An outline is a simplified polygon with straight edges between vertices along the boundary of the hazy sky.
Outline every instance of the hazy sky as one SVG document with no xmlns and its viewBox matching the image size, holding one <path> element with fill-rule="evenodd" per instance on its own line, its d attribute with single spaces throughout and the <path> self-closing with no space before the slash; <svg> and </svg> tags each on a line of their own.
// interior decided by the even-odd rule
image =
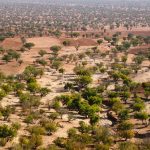
<svg viewBox="0 0 150 150">
<path fill-rule="evenodd" d="M 100 1 L 106 2 L 110 2 L 115 1 L 113 2 L 118 1 L 123 2 L 127 1 L 132 2 L 130 1 L 142 2 L 143 4 L 144 1 L 148 1 L 146 2 L 150 1 L 150 0 L 0 0 L 0 2 L 18 2 L 22 3 L 27 2 L 33 3 L 40 2 L 40 3 L 45 2 L 74 2 L 72 3 L 81 2 L 102 2 Z"/>
<path fill-rule="evenodd" d="M 0 2 L 11 3 L 17 2 L 18 3 L 35 3 L 46 4 L 44 3 L 49 4 L 64 4 L 62 5 L 71 4 L 78 4 L 76 5 L 83 4 L 102 4 L 100 3 L 105 4 L 123 4 L 127 2 L 132 5 L 141 4 L 147 6 L 147 4 L 150 4 L 150 0 L 0 0 Z"/>
</svg>

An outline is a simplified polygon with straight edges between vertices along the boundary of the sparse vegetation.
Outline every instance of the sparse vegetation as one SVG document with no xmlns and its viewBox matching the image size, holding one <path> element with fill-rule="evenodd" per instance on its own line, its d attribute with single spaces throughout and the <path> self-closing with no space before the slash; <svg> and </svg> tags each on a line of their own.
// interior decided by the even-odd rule
<svg viewBox="0 0 150 150">
<path fill-rule="evenodd" d="M 87 149 L 100 150 L 150 150 L 149 140 L 150 112 L 150 85 L 149 54 L 150 50 L 149 46 L 150 42 L 149 33 L 149 9 L 150 3 L 145 0 L 142 4 L 137 1 L 135 2 L 110 1 L 110 2 L 102 0 L 100 8 L 99 2 L 95 0 L 83 2 L 79 5 L 78 1 L 73 1 L 68 4 L 68 0 L 62 0 L 58 6 L 56 1 L 51 5 L 44 0 L 35 4 L 34 2 L 28 3 L 17 2 L 7 3 L 0 3 L 0 60 L 1 58 L 0 68 L 0 145 L 2 149 L 19 150 L 56 150 L 60 149 L 73 150 Z"/>
</svg>

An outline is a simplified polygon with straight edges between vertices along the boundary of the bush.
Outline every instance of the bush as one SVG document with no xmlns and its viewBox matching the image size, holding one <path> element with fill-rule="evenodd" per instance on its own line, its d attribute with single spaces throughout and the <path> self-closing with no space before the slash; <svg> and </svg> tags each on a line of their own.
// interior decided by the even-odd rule
<svg viewBox="0 0 150 150">
<path fill-rule="evenodd" d="M 133 107 L 134 111 L 140 111 L 144 109 L 145 107 L 145 106 L 144 102 L 139 102 L 134 104 L 133 103 Z"/>
<path fill-rule="evenodd" d="M 44 50 L 40 50 L 39 53 L 40 56 L 42 57 L 46 54 L 48 53 Z"/>
<path fill-rule="evenodd" d="M 12 128 L 16 129 L 14 130 L 19 130 L 21 128 L 21 124 L 20 124 L 17 122 L 13 123 L 12 124 Z"/>
<path fill-rule="evenodd" d="M 92 129 L 92 127 L 84 122 L 85 121 L 80 121 L 79 123 L 80 127 L 79 125 L 79 131 L 82 133 L 90 133 Z"/>
<path fill-rule="evenodd" d="M 15 110 L 16 109 L 10 106 L 8 106 L 4 108 L 1 108 L 1 112 L 4 118 L 4 120 L 7 120 L 12 113 L 14 113 Z"/>
<path fill-rule="evenodd" d="M 29 139 L 30 139 L 30 144 L 32 148 L 30 149 L 35 149 L 41 145 L 42 145 L 43 141 L 42 143 L 42 136 L 41 135 L 37 135 L 33 134 Z"/>
<path fill-rule="evenodd" d="M 97 42 L 99 45 L 103 43 L 103 41 L 104 40 L 100 39 L 98 40 L 97 41 Z"/>
<path fill-rule="evenodd" d="M 39 91 L 40 89 L 40 85 L 36 82 L 31 82 L 27 84 L 27 89 L 31 92 L 35 93 Z"/>
<path fill-rule="evenodd" d="M 7 95 L 5 91 L 4 90 L 0 90 L 0 100 L 1 100 Z"/>
<path fill-rule="evenodd" d="M 30 134 L 34 135 L 32 134 L 37 135 L 44 135 L 46 132 L 44 128 L 40 126 L 36 125 L 31 127 L 27 130 L 31 133 Z"/>
<path fill-rule="evenodd" d="M 138 150 L 138 149 L 137 145 L 134 144 L 130 142 L 123 142 L 119 144 L 119 150 Z"/>
<path fill-rule="evenodd" d="M 4 144 L 6 144 L 6 141 L 5 141 L 7 138 L 7 141 L 11 139 L 16 136 L 17 133 L 16 130 L 11 127 L 10 127 L 7 125 L 1 125 L 0 128 L 0 139 L 3 141 L 0 141 Z"/>
<path fill-rule="evenodd" d="M 53 122 L 55 121 L 49 120 L 42 120 L 41 123 L 41 125 L 45 128 L 47 135 L 51 135 L 53 133 L 57 131 L 57 127 L 58 127 L 57 123 Z"/>
<path fill-rule="evenodd" d="M 34 118 L 33 115 L 30 115 L 25 118 L 25 123 L 29 124 L 33 123 Z"/>
<path fill-rule="evenodd" d="M 90 124 L 92 125 L 96 125 L 94 124 L 98 123 L 99 119 L 100 119 L 99 115 L 95 114 L 91 116 L 90 117 Z"/>
<path fill-rule="evenodd" d="M 146 121 L 149 117 L 148 113 L 144 112 L 139 112 L 135 113 L 134 117 L 137 119 L 141 120 L 143 124 L 144 119 Z"/>
<path fill-rule="evenodd" d="M 4 41 L 5 39 L 5 37 L 1 35 L 0 38 L 0 42 Z"/>
<path fill-rule="evenodd" d="M 76 136 L 77 132 L 75 128 L 72 128 L 67 131 L 68 135 L 68 138 L 74 138 Z"/>
<path fill-rule="evenodd" d="M 101 144 L 99 144 L 95 146 L 96 150 L 109 150 L 111 148 L 107 145 Z"/>
<path fill-rule="evenodd" d="M 122 110 L 120 111 L 118 117 L 119 115 L 120 120 L 123 120 L 121 121 L 126 120 L 130 118 L 129 113 L 130 112 L 126 109 L 124 110 Z"/>
<path fill-rule="evenodd" d="M 50 114 L 49 118 L 53 120 L 56 120 L 58 118 L 59 114 L 60 113 L 54 112 Z"/>
<path fill-rule="evenodd" d="M 110 145 L 112 144 L 113 140 L 113 136 L 112 136 L 110 131 L 109 128 L 100 126 L 96 127 L 93 128 L 93 133 L 92 131 L 95 140 L 96 142 L 105 144 Z"/>
<path fill-rule="evenodd" d="M 69 40 L 65 40 L 64 42 L 63 40 L 63 45 L 65 46 L 69 46 L 70 45 L 70 41 Z"/>
</svg>

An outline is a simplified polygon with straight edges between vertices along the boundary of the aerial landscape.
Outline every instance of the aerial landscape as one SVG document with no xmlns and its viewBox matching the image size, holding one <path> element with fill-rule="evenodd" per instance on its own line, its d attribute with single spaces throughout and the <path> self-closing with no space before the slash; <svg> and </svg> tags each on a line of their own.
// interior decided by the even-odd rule
<svg viewBox="0 0 150 150">
<path fill-rule="evenodd" d="M 0 0 L 0 150 L 150 150 L 150 0 Z"/>
</svg>

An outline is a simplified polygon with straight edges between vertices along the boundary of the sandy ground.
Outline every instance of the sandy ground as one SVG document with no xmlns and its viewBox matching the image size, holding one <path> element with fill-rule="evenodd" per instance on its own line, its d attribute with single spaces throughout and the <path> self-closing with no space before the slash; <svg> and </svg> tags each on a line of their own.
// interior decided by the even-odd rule
<svg viewBox="0 0 150 150">
<path fill-rule="evenodd" d="M 148 72 L 140 73 L 136 76 L 133 80 L 140 83 L 150 81 L 150 69 Z"/>
<path fill-rule="evenodd" d="M 24 63 L 20 66 L 19 65 L 19 64 L 15 61 L 14 60 L 6 64 L 6 63 L 1 60 L 0 61 L 0 71 L 1 71 L 8 75 L 20 73 L 25 69 L 25 67 L 33 63 L 38 57 L 39 56 L 38 53 L 40 50 L 45 50 L 49 53 L 51 52 L 50 49 L 51 46 L 56 45 L 60 45 L 62 48 L 61 52 L 60 50 L 60 55 L 76 53 L 79 53 L 84 52 L 89 48 L 94 47 L 92 46 L 81 46 L 79 51 L 76 51 L 75 46 L 71 46 L 67 47 L 62 46 L 61 41 L 61 40 L 56 38 L 50 37 L 38 37 L 34 38 L 29 38 L 28 37 L 27 42 L 31 42 L 35 44 L 35 46 L 30 50 L 23 53 L 21 53 L 21 58 L 19 59 L 22 59 Z M 18 38 L 10 38 L 8 39 L 7 39 L 3 42 L 0 45 L 7 49 L 11 49 L 18 50 L 20 49 L 22 45 L 20 39 Z M 108 48 L 106 45 L 99 47 L 103 50 L 107 50 Z M 82 45 L 86 44 L 86 42 L 82 41 Z M 1 55 L 0 58 L 2 57 Z"/>
<path fill-rule="evenodd" d="M 46 48 L 50 48 L 50 46 L 55 45 L 61 45 L 60 40 L 56 38 L 46 37 L 36 37 L 34 38 L 28 38 L 27 41 L 28 42 L 34 43 L 35 44 L 35 48 L 34 46 L 35 50 L 36 48 L 41 49 Z"/>
<path fill-rule="evenodd" d="M 0 46 L 2 46 L 6 49 L 10 49 L 19 50 L 21 48 L 22 44 L 20 38 L 9 38 L 5 39 L 1 44 L 0 42 Z"/>
</svg>

